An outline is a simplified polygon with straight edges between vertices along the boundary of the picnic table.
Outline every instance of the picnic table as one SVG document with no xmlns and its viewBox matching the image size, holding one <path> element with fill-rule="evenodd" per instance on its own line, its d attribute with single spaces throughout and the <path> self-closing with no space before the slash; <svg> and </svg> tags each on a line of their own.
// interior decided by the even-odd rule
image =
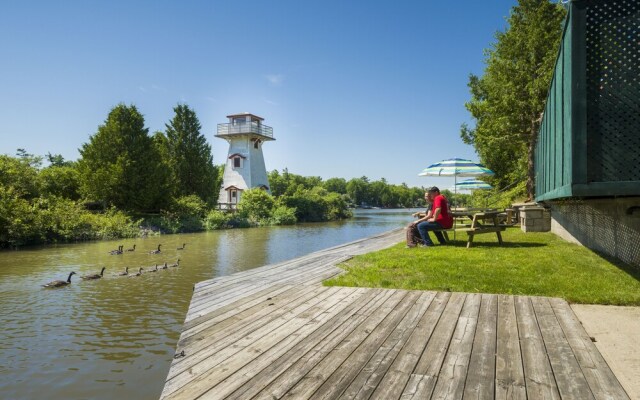
<svg viewBox="0 0 640 400">
<path fill-rule="evenodd" d="M 497 237 L 499 244 L 503 243 L 501 232 L 505 230 L 505 226 L 499 224 L 499 215 L 502 211 L 494 210 L 481 211 L 469 210 L 457 210 L 452 212 L 452 216 L 455 218 L 467 218 L 471 220 L 471 224 L 467 228 L 456 229 L 456 231 L 463 231 L 467 233 L 468 237 L 467 244 L 467 248 L 470 248 L 475 235 L 489 233 L 495 233 Z"/>
</svg>

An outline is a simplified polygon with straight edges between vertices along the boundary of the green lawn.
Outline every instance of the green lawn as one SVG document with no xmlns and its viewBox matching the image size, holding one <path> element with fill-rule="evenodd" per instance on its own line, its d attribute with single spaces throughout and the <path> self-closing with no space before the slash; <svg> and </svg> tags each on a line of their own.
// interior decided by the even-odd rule
<svg viewBox="0 0 640 400">
<path fill-rule="evenodd" d="M 328 281 L 324 285 L 393 288 L 503 294 L 561 297 L 572 303 L 628 305 L 640 305 L 640 269 L 615 260 L 605 258 L 583 247 L 569 243 L 550 233 L 524 233 L 518 228 L 510 228 L 503 232 L 504 245 L 499 247 L 495 234 L 477 235 L 472 248 L 466 249 L 466 233 L 458 234 L 457 240 L 448 245 L 425 248 L 408 248 L 402 243 L 388 249 L 356 257 L 340 265 L 349 272 Z"/>
</svg>

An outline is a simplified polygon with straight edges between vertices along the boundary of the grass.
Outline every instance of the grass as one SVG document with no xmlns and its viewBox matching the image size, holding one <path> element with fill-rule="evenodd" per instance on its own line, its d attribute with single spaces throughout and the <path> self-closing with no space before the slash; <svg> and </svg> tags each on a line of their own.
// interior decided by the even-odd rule
<svg viewBox="0 0 640 400">
<path fill-rule="evenodd" d="M 324 283 L 330 286 L 371 287 L 502 294 L 560 297 L 572 303 L 624 305 L 640 305 L 640 269 L 599 255 L 584 247 L 566 242 L 552 233 L 524 233 L 518 228 L 510 228 L 503 232 L 504 245 L 499 246 L 495 234 L 476 235 L 472 248 L 466 249 L 466 233 L 458 234 L 457 239 L 446 246 L 407 249 L 403 243 L 387 249 L 355 257 L 340 265 L 348 272 Z"/>
</svg>

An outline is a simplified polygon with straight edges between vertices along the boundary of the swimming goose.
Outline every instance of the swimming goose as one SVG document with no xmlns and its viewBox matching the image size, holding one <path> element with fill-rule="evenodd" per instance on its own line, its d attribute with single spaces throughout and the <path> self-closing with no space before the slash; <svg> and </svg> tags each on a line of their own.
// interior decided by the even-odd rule
<svg viewBox="0 0 640 400">
<path fill-rule="evenodd" d="M 128 267 L 126 267 L 124 272 L 119 273 L 118 276 L 125 276 L 129 274 L 128 271 Z"/>
<path fill-rule="evenodd" d="M 165 262 L 162 268 L 163 269 L 167 269 L 168 267 L 167 262 Z"/>
<path fill-rule="evenodd" d="M 155 264 L 155 269 L 151 269 L 147 271 L 149 272 L 157 272 L 158 270 L 158 264 Z"/>
<path fill-rule="evenodd" d="M 159 244 L 157 250 L 150 251 L 149 254 L 159 254 L 161 252 L 160 247 L 163 245 Z"/>
<path fill-rule="evenodd" d="M 81 279 L 86 280 L 93 280 L 102 278 L 106 267 L 102 267 L 102 269 L 100 273 L 98 274 L 94 274 L 82 276 L 81 275 Z"/>
<path fill-rule="evenodd" d="M 66 286 L 70 284 L 71 282 L 71 276 L 75 274 L 75 272 L 71 272 L 68 277 L 67 281 L 57 280 L 55 280 L 44 285 L 41 285 L 45 288 L 53 288 Z"/>
<path fill-rule="evenodd" d="M 177 250 L 184 250 L 184 249 L 186 245 L 186 243 L 183 243 L 182 247 L 178 247 Z"/>
<path fill-rule="evenodd" d="M 135 251 L 136 245 L 135 243 L 132 248 L 127 249 L 127 252 L 131 252 Z"/>
<path fill-rule="evenodd" d="M 117 250 L 113 250 L 108 253 L 111 255 L 119 255 L 123 253 L 123 245 L 120 245 Z"/>
<path fill-rule="evenodd" d="M 179 267 L 179 265 L 180 259 L 178 258 L 176 262 L 176 263 L 169 265 L 169 267 Z"/>
<path fill-rule="evenodd" d="M 145 270 L 141 267 L 140 267 L 138 272 L 132 275 L 129 276 L 132 277 L 137 277 L 142 275 L 142 271 Z"/>
</svg>

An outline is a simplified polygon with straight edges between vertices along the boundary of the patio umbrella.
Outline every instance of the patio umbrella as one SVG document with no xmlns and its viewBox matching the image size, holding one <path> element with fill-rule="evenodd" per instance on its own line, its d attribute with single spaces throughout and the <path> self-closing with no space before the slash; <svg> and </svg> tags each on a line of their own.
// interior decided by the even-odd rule
<svg viewBox="0 0 640 400">
<path fill-rule="evenodd" d="M 431 165 L 418 174 L 420 176 L 427 176 L 454 177 L 454 194 L 457 194 L 457 176 L 466 177 L 489 176 L 494 175 L 494 172 L 480 164 L 465 159 L 455 158 L 451 158 Z M 455 228 L 455 218 L 454 220 L 454 230 Z M 454 231 L 454 239 L 455 237 L 455 229 Z"/>
<path fill-rule="evenodd" d="M 467 179 L 462 181 L 455 184 L 454 189 L 465 190 L 488 189 L 492 189 L 493 186 L 481 180 L 477 179 Z"/>
</svg>

